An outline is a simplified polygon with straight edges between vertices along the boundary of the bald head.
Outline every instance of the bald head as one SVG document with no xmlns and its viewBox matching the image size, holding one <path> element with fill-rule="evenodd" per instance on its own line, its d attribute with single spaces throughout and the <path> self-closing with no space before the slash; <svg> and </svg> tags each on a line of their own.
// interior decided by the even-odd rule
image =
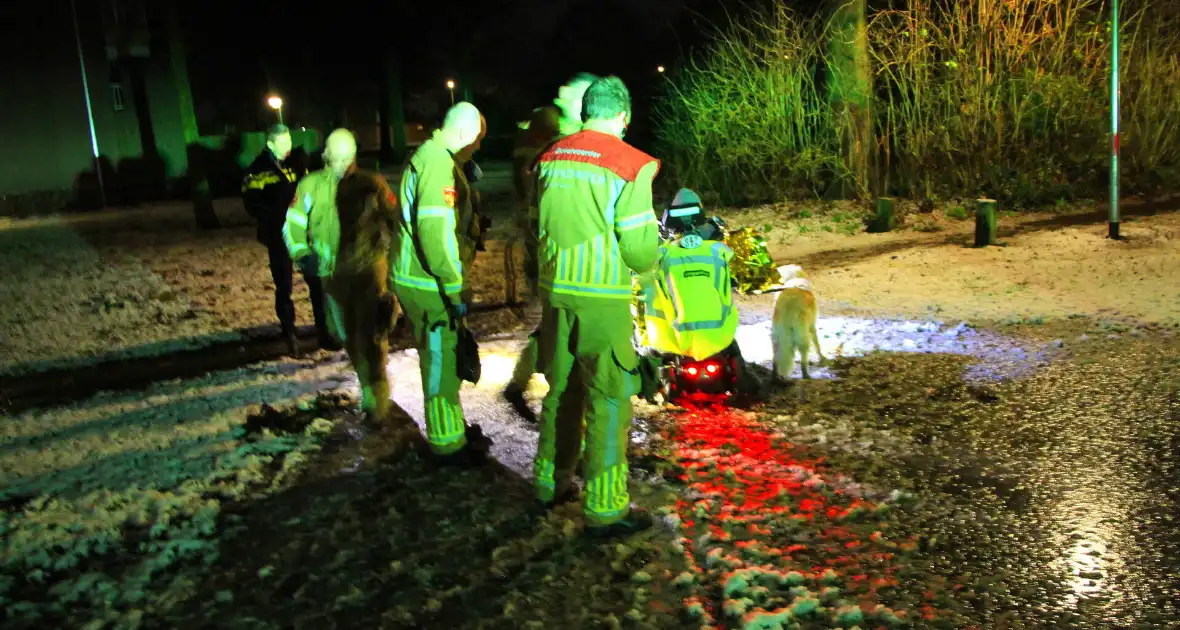
<svg viewBox="0 0 1180 630">
<path fill-rule="evenodd" d="M 333 131 L 326 140 L 324 158 L 326 166 L 332 170 L 338 177 L 342 177 L 354 163 L 357 151 L 356 139 L 349 130 L 341 128 Z"/>
<path fill-rule="evenodd" d="M 561 109 L 563 121 L 567 126 L 578 125 L 582 124 L 582 109 L 583 97 L 589 86 L 600 78 L 595 75 L 581 71 L 558 89 L 558 96 L 553 103 Z"/>
<path fill-rule="evenodd" d="M 442 131 L 448 139 L 449 149 L 453 151 L 459 151 L 474 146 L 478 149 L 478 144 L 486 131 L 486 124 L 482 115 L 473 104 L 466 102 L 461 102 L 452 106 L 447 112 L 443 122 Z"/>
</svg>

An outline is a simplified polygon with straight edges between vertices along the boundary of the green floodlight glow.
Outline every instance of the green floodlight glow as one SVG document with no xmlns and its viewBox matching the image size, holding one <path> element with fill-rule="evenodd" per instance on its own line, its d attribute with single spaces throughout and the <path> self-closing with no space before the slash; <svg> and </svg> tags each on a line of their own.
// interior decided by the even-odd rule
<svg viewBox="0 0 1180 630">
<path fill-rule="evenodd" d="M 88 84 L 88 80 L 76 11 L 75 0 L 71 0 L 71 11 L 80 66 L 83 89 L 88 119 L 92 151 L 95 162 L 95 170 L 100 193 L 101 205 L 105 208 L 105 189 L 99 159 L 100 154 L 98 144 L 92 105 Z"/>
<path fill-rule="evenodd" d="M 93 155 L 97 159 L 99 155 L 92 105 L 88 85 L 88 79 L 81 42 L 79 27 L 76 14 L 75 1 L 71 0 L 71 10 L 72 14 L 79 60 L 86 107 L 87 111 Z"/>
<path fill-rule="evenodd" d="M 1112 54 L 1111 77 L 1111 145 L 1109 218 L 1108 235 L 1111 239 L 1119 239 L 1119 188 L 1118 184 L 1119 174 L 1118 164 L 1119 144 L 1119 33 L 1118 0 L 1112 0 Z"/>
</svg>

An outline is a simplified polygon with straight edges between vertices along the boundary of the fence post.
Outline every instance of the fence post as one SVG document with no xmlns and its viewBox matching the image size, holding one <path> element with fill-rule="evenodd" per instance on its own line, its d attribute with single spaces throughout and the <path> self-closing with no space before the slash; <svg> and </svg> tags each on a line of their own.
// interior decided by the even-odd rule
<svg viewBox="0 0 1180 630">
<path fill-rule="evenodd" d="M 876 216 L 869 226 L 868 232 L 873 233 L 881 233 L 890 231 L 895 224 L 894 215 L 894 206 L 892 198 L 878 198 L 876 205 Z"/>
<path fill-rule="evenodd" d="M 997 216 L 996 211 L 997 201 L 990 199 L 977 199 L 976 216 L 975 247 L 984 247 L 995 244 L 997 233 Z"/>
</svg>

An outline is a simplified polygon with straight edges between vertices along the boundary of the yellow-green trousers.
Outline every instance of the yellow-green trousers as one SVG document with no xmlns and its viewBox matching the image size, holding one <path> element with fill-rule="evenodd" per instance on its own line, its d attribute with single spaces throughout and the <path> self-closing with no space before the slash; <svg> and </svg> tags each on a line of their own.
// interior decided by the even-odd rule
<svg viewBox="0 0 1180 630">
<path fill-rule="evenodd" d="M 436 293 L 397 286 L 395 291 L 410 328 L 419 357 L 427 435 L 430 447 L 436 454 L 445 455 L 457 452 L 466 444 L 466 424 L 459 397 L 461 382 L 457 374 L 456 353 L 457 337 L 440 296 Z M 460 297 L 454 295 L 450 298 L 457 303 Z"/>
<path fill-rule="evenodd" d="M 543 402 L 539 423 L 539 442 L 534 468 L 537 497 L 543 501 L 551 501 L 571 485 L 581 450 L 586 488 L 583 508 L 589 526 L 605 526 L 623 519 L 629 512 L 627 449 L 632 418 L 631 396 L 638 392 L 637 357 L 631 343 L 632 321 L 628 302 L 574 310 L 543 305 L 541 330 L 537 336 L 538 364 L 551 387 Z"/>
<path fill-rule="evenodd" d="M 540 333 L 540 328 L 528 337 L 527 344 L 518 358 L 510 381 L 511 385 L 518 387 L 522 390 L 527 389 L 533 375 L 537 373 L 538 351 L 538 337 Z"/>
<path fill-rule="evenodd" d="M 526 233 L 524 238 L 525 248 L 525 258 L 526 280 L 529 291 L 536 297 L 537 292 L 538 272 L 538 240 L 537 235 L 539 228 L 537 219 L 528 219 Z M 518 359 L 510 383 L 522 389 L 526 389 L 533 374 L 537 373 L 538 352 L 537 347 L 537 338 L 539 330 L 528 337 L 528 344 Z"/>
<path fill-rule="evenodd" d="M 361 273 L 339 273 L 325 279 L 324 287 L 328 298 L 329 324 L 331 331 L 343 344 L 358 377 L 362 394 L 362 410 L 378 420 L 387 420 L 391 409 L 390 385 L 387 374 L 388 336 L 397 315 L 396 303 L 391 313 L 382 313 L 393 317 L 388 321 L 379 321 L 382 297 L 389 297 L 386 263 L 382 261 L 372 269 Z"/>
</svg>

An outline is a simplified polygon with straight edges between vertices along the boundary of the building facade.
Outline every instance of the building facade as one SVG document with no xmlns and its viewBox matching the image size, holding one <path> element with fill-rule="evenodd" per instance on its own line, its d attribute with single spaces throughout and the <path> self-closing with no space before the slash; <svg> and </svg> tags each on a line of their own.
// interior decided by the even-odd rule
<svg viewBox="0 0 1180 630">
<path fill-rule="evenodd" d="M 0 150 L 5 154 L 0 183 L 0 214 L 42 213 L 72 204 L 88 206 L 142 201 L 165 196 L 187 170 L 186 151 L 198 138 L 183 46 L 168 4 L 137 0 L 45 0 L 35 3 L 4 3 L 0 11 L 0 77 L 3 95 L 0 99 Z M 59 206 L 14 209 L 31 204 Z M 101 168 L 101 188 L 96 167 Z"/>
</svg>

